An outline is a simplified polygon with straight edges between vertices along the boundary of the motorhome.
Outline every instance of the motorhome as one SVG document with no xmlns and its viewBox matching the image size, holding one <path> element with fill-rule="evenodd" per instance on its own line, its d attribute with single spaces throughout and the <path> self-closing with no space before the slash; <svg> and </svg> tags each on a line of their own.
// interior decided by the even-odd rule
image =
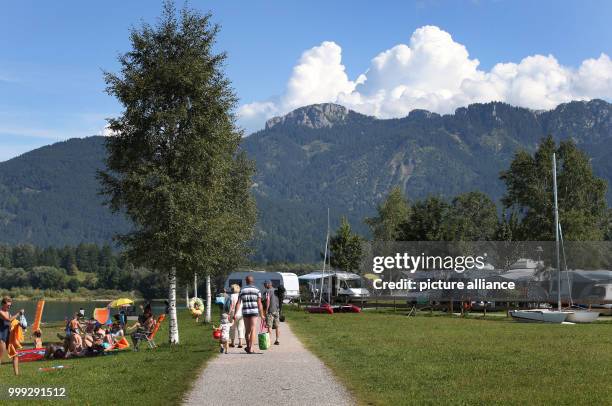
<svg viewBox="0 0 612 406">
<path fill-rule="evenodd" d="M 226 292 L 232 284 L 236 284 L 240 286 L 245 286 L 245 278 L 249 275 L 253 276 L 255 286 L 260 289 L 264 289 L 264 282 L 267 280 L 271 281 L 273 288 L 275 288 L 282 285 L 285 289 L 285 299 L 292 300 L 299 297 L 299 283 L 297 275 L 293 273 L 279 272 L 253 271 L 232 272 L 227 278 L 224 285 Z"/>
<path fill-rule="evenodd" d="M 327 301 L 328 296 L 335 300 L 352 300 L 363 299 L 369 297 L 370 293 L 367 289 L 363 287 L 363 278 L 357 274 L 345 272 L 328 272 L 316 271 L 299 277 L 300 282 L 307 285 L 312 300 L 318 299 L 320 296 Z M 330 280 L 331 282 L 331 292 L 330 289 Z"/>
</svg>

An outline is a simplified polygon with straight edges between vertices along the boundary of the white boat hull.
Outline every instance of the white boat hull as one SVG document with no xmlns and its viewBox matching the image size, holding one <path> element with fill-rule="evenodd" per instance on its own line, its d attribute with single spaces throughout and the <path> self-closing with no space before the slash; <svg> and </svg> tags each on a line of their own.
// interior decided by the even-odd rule
<svg viewBox="0 0 612 406">
<path fill-rule="evenodd" d="M 600 313 L 592 311 L 584 310 L 572 310 L 572 313 L 568 315 L 566 321 L 576 323 L 591 323 L 598 319 Z"/>
<path fill-rule="evenodd" d="M 612 315 L 612 304 L 593 304 L 595 305 L 591 305 L 591 308 L 595 310 L 601 314 L 602 315 Z"/>
<path fill-rule="evenodd" d="M 512 318 L 517 321 L 524 322 L 533 322 L 554 323 L 558 324 L 563 323 L 571 312 L 558 311 L 554 311 L 547 309 L 536 309 L 532 310 L 514 310 L 509 312 Z"/>
</svg>

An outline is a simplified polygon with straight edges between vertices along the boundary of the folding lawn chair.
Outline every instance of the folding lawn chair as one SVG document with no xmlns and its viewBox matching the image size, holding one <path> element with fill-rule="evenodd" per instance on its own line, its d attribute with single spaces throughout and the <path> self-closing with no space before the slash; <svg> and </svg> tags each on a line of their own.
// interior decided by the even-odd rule
<svg viewBox="0 0 612 406">
<path fill-rule="evenodd" d="M 139 351 L 139 345 L 141 341 L 145 341 L 151 349 L 158 347 L 154 340 L 156 334 L 161 324 L 165 318 L 165 314 L 163 314 L 158 317 L 154 326 L 151 331 L 143 331 L 139 332 L 139 331 L 134 332 L 131 336 L 134 343 L 134 351 Z"/>
<path fill-rule="evenodd" d="M 412 316 L 416 316 L 417 309 L 415 305 L 413 305 L 409 310 L 407 314 L 408 317 Z"/>
</svg>

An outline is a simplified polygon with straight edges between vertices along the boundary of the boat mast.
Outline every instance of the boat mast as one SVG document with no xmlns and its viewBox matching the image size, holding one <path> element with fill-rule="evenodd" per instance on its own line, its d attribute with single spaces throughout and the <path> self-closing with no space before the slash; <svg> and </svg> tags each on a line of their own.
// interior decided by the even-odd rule
<svg viewBox="0 0 612 406">
<path fill-rule="evenodd" d="M 556 155 L 557 154 L 553 153 L 552 161 L 553 167 L 553 180 L 554 202 L 555 226 L 556 257 L 556 261 L 558 272 L 558 311 L 561 311 L 561 278 L 560 261 L 559 238 L 559 213 L 558 208 L 557 185 L 556 160 Z"/>
<path fill-rule="evenodd" d="M 567 283 L 568 283 L 569 303 L 571 309 L 574 305 L 572 295 L 572 285 L 570 279 L 568 268 L 567 264 L 565 251 L 564 246 L 564 241 L 562 227 L 560 223 L 559 225 L 559 231 L 561 247 L 561 251 L 564 263 L 564 269 L 566 273 Z"/>
<path fill-rule="evenodd" d="M 325 279 L 326 269 L 327 257 L 329 238 L 329 206 L 327 212 L 327 227 L 325 247 L 324 256 L 323 266 L 323 270 L 321 280 L 320 291 L 319 302 L 320 306 L 322 301 L 323 295 L 323 290 Z M 330 303 L 330 296 L 331 282 L 328 287 L 328 303 Z"/>
<path fill-rule="evenodd" d="M 326 255 L 328 248 L 329 244 L 330 232 L 330 219 L 329 208 L 328 206 L 327 215 L 327 226 L 326 247 Z M 331 270 L 330 268 L 330 273 L 328 281 L 328 304 L 332 305 L 331 304 L 332 282 L 333 277 L 332 276 Z M 330 267 L 331 269 L 331 265 L 330 263 Z"/>
</svg>

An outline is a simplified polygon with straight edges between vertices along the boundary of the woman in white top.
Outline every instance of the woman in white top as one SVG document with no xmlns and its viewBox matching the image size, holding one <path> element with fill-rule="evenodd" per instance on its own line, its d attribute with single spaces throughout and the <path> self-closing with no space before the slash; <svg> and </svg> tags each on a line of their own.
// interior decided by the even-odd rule
<svg viewBox="0 0 612 406">
<path fill-rule="evenodd" d="M 230 332 L 230 347 L 235 347 L 234 342 L 237 337 L 238 340 L 238 348 L 242 348 L 242 342 L 245 337 L 245 332 L 244 321 L 242 315 L 242 310 L 238 308 L 238 311 L 235 315 L 236 306 L 238 299 L 240 290 L 240 286 L 234 283 L 231 287 L 232 293 L 230 297 L 230 301 L 229 319 L 233 321 L 234 315 L 236 318 L 235 322 L 232 324 Z"/>
</svg>

